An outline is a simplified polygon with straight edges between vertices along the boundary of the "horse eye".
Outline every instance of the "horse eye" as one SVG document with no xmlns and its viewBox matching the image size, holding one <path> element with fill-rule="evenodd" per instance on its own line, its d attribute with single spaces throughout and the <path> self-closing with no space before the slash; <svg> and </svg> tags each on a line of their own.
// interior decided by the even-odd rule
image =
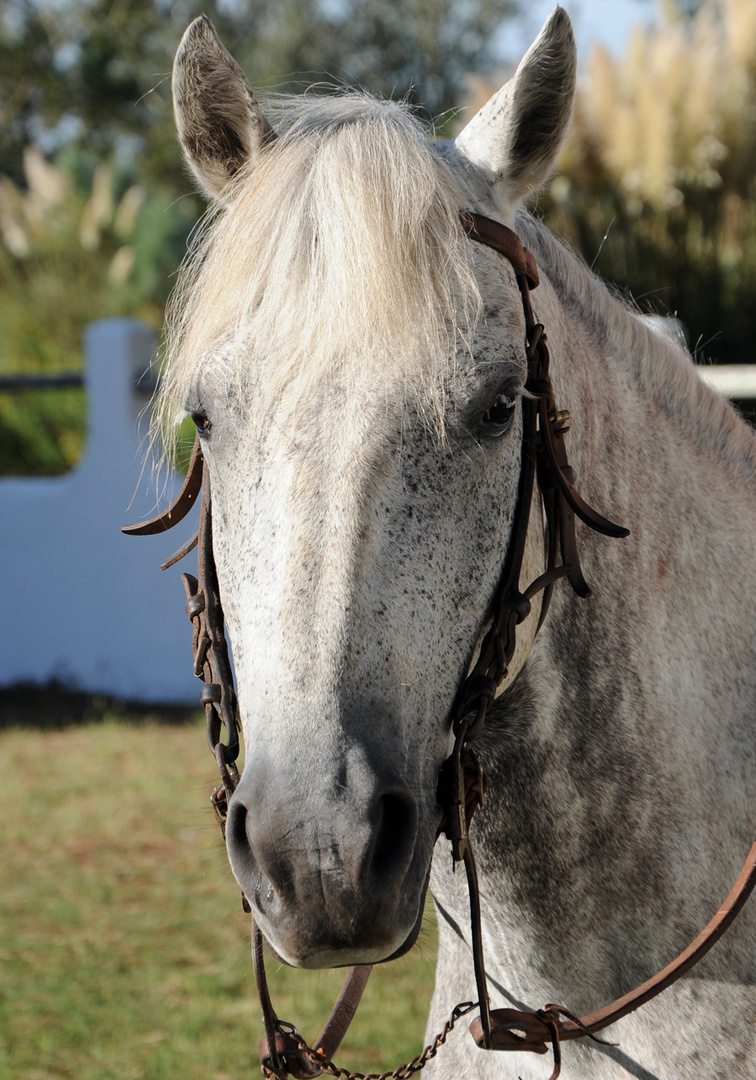
<svg viewBox="0 0 756 1080">
<path fill-rule="evenodd" d="M 190 414 L 192 421 L 196 427 L 200 437 L 206 436 L 209 432 L 211 428 L 211 424 L 207 416 L 202 411 L 194 411 Z"/>
<path fill-rule="evenodd" d="M 507 430 L 513 418 L 517 399 L 515 395 L 501 393 L 494 400 L 484 414 L 483 423 L 489 428 L 489 434 L 500 435 Z"/>
</svg>

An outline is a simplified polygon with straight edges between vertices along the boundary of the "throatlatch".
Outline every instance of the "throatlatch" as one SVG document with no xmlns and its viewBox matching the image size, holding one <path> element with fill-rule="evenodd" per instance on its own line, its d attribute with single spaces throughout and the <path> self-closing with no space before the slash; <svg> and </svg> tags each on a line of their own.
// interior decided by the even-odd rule
<svg viewBox="0 0 756 1080">
<path fill-rule="evenodd" d="M 455 739 L 454 750 L 441 769 L 437 795 L 443 814 L 439 832 L 451 841 L 453 863 L 464 862 L 470 897 L 472 946 L 478 1001 L 458 1004 L 438 1036 L 412 1061 L 388 1073 L 347 1073 L 331 1061 L 356 1010 L 370 971 L 369 965 L 350 968 L 341 995 L 313 1048 L 307 1045 L 294 1026 L 278 1019 L 268 992 L 260 932 L 253 920 L 252 951 L 265 1035 L 260 1045 L 263 1074 L 272 1080 L 284 1080 L 287 1074 L 306 1080 L 325 1073 L 341 1080 L 407 1080 L 434 1057 L 459 1019 L 479 1007 L 480 1015 L 469 1028 L 479 1048 L 543 1053 L 553 1048 L 554 1065 L 550 1080 L 560 1076 L 562 1040 L 590 1037 L 653 998 L 698 962 L 732 923 L 756 884 L 756 841 L 725 903 L 690 946 L 656 976 L 604 1008 L 580 1018 L 562 1006 L 550 1004 L 532 1013 L 509 1009 L 490 1010 L 483 953 L 478 885 L 470 834 L 472 818 L 483 801 L 489 780 L 471 744 L 483 728 L 486 716 L 514 656 L 517 626 L 531 614 L 532 600 L 542 591 L 538 630 L 545 619 L 555 581 L 564 576 L 580 598 L 591 593 L 581 570 L 575 530 L 575 515 L 590 528 L 614 539 L 628 535 L 628 530 L 609 521 L 586 504 L 575 489 L 564 440 L 569 428 L 569 413 L 556 407 L 544 326 L 535 322 L 529 292 L 539 284 L 536 262 L 511 229 L 476 213 L 464 212 L 460 218 L 467 236 L 504 256 L 514 268 L 525 314 L 528 395 L 522 398 L 523 429 L 520 476 L 511 538 L 493 608 L 493 617 L 475 665 L 458 690 L 451 716 Z M 186 611 L 193 624 L 194 671 L 205 682 L 199 698 L 206 712 L 208 740 L 220 772 L 221 783 L 212 794 L 212 804 L 224 836 L 228 803 L 238 782 L 239 721 L 212 548 L 210 486 L 198 436 L 185 482 L 174 503 L 157 517 L 122 530 L 131 535 L 157 534 L 171 528 L 187 515 L 203 489 L 199 532 L 162 566 L 168 568 L 198 545 L 198 577 L 182 575 L 187 595 Z M 520 581 L 536 480 L 546 522 L 547 563 L 545 572 L 522 591 Z"/>
</svg>

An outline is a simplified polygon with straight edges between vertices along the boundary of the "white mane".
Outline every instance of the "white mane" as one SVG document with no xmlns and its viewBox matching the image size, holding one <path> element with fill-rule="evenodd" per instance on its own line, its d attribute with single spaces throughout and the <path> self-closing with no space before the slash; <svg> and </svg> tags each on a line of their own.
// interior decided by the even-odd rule
<svg viewBox="0 0 756 1080">
<path fill-rule="evenodd" d="M 180 418 L 201 372 L 211 365 L 226 364 L 229 385 L 234 379 L 242 392 L 253 377 L 257 417 L 278 406 L 282 388 L 295 386 L 299 399 L 325 373 L 352 387 L 371 369 L 388 384 L 399 372 L 405 384 L 421 381 L 426 412 L 437 419 L 443 412 L 442 378 L 449 370 L 460 335 L 467 335 L 477 316 L 479 300 L 469 249 L 457 216 L 465 201 L 451 173 L 431 147 L 425 131 L 404 105 L 359 95 L 283 99 L 267 110 L 278 134 L 254 166 L 240 172 L 223 209 L 214 210 L 186 262 L 172 304 L 160 413 L 166 434 Z"/>
</svg>

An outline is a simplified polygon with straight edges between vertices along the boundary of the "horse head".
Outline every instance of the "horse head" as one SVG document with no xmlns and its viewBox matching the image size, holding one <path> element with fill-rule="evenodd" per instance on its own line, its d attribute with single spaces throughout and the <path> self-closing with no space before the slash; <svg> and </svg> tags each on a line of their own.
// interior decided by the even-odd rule
<svg viewBox="0 0 756 1080">
<path fill-rule="evenodd" d="M 177 53 L 173 77 L 176 123 L 186 160 L 216 209 L 181 285 L 173 319 L 164 395 L 168 417 L 188 411 L 197 423 L 211 488 L 214 556 L 234 659 L 247 764 L 228 810 L 227 841 L 231 865 L 268 942 L 290 964 L 311 967 L 377 962 L 405 952 L 418 934 L 441 811 L 437 798 L 439 769 L 451 750 L 451 708 L 484 631 L 510 537 L 520 472 L 521 402 L 526 375 L 523 307 L 510 263 L 466 238 L 459 214 L 472 210 L 512 226 L 518 206 L 548 176 L 568 126 L 575 83 L 575 51 L 569 20 L 557 7 L 511 79 L 451 142 L 433 145 L 406 106 L 353 94 L 275 103 L 264 117 L 251 86 L 204 16 L 189 26 Z M 535 521 L 524 557 L 536 576 L 543 568 L 543 535 Z M 535 627 L 526 627 L 508 673 L 514 678 L 530 646 Z"/>
</svg>

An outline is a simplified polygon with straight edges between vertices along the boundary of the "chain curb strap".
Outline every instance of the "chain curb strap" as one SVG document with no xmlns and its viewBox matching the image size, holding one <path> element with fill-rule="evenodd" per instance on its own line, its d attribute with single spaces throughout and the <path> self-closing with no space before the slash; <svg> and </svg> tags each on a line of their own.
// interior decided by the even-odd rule
<svg viewBox="0 0 756 1080">
<path fill-rule="evenodd" d="M 282 1045 L 296 1047 L 300 1057 L 306 1060 L 310 1070 L 306 1072 L 289 1071 L 299 1080 L 307 1080 L 322 1073 L 340 1080 L 407 1080 L 422 1069 L 436 1054 L 460 1019 L 478 1007 L 479 1002 L 464 1002 L 456 1005 L 440 1033 L 414 1058 L 392 1070 L 379 1073 L 368 1073 L 352 1072 L 338 1066 L 321 1050 L 310 1047 L 301 1037 L 294 1026 L 282 1021 L 276 1021 Z M 270 1080 L 284 1080 L 286 1074 L 277 1072 L 272 1066 L 269 1057 L 263 1057 L 262 1074 Z"/>
</svg>

